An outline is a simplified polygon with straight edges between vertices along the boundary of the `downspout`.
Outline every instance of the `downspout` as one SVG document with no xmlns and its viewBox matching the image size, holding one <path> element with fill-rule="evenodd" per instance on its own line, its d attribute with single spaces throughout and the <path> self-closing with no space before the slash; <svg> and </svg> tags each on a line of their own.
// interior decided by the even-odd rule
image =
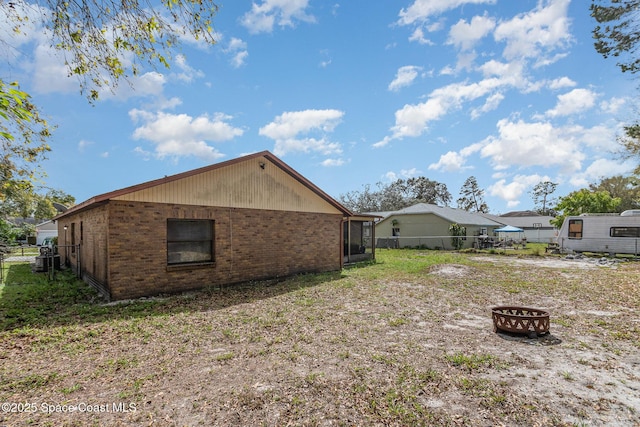
<svg viewBox="0 0 640 427">
<path fill-rule="evenodd" d="M 229 216 L 228 220 L 229 224 L 229 242 L 230 250 L 229 261 L 230 259 L 229 266 L 229 280 L 232 280 L 233 270 L 234 253 L 233 246 L 233 231 L 232 216 L 232 212 L 233 208 L 229 206 Z"/>
<path fill-rule="evenodd" d="M 347 221 L 347 231 L 348 229 L 347 236 L 347 261 L 351 263 L 351 241 L 352 243 L 351 236 L 351 228 L 350 217 Z"/>
<path fill-rule="evenodd" d="M 344 259 L 346 254 L 344 252 L 344 229 L 345 225 L 347 222 L 347 218 L 343 217 L 341 222 L 340 231 L 340 237 L 339 241 L 340 243 L 339 247 L 340 247 L 339 251 L 340 257 L 340 263 L 341 269 L 344 265 Z"/>
<path fill-rule="evenodd" d="M 376 243 L 375 228 L 375 220 L 372 220 L 371 223 L 371 227 L 372 233 L 371 231 L 372 239 L 372 258 L 375 262 L 376 257 L 375 256 Z"/>
</svg>

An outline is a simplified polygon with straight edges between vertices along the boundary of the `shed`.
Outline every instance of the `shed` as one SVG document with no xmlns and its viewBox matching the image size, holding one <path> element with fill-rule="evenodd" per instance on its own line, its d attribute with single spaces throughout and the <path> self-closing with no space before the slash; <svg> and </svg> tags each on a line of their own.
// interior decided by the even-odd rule
<svg viewBox="0 0 640 427">
<path fill-rule="evenodd" d="M 269 151 L 265 151 L 96 196 L 71 208 L 57 216 L 59 252 L 63 263 L 75 269 L 83 280 L 99 289 L 108 299 L 117 300 L 184 291 L 198 288 L 294 275 L 300 273 L 336 271 L 341 269 L 345 260 L 345 249 L 351 246 L 345 228 L 356 228 L 358 222 L 364 223 L 374 218 L 356 216 Z M 371 242 L 362 255 L 375 256 Z"/>
</svg>

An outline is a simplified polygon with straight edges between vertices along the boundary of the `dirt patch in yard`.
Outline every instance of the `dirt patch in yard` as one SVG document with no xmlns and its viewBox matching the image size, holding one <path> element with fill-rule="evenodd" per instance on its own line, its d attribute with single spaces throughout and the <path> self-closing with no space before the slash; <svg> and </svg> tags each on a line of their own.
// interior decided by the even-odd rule
<svg viewBox="0 0 640 427">
<path fill-rule="evenodd" d="M 333 274 L 302 276 L 275 283 L 264 282 L 118 305 L 89 304 L 77 306 L 78 315 L 47 324 L 21 326 L 0 333 L 0 401 L 33 404 L 32 411 L 0 412 L 0 425 L 128 425 L 150 426 L 307 425 L 314 426 L 351 425 L 403 426 L 407 425 L 552 426 L 637 426 L 640 422 L 640 264 L 631 262 L 604 267 L 592 263 L 537 257 L 482 256 L 419 251 L 380 250 L 377 264 Z M 491 306 L 520 305 L 548 309 L 551 319 L 550 334 L 536 339 L 493 332 Z M 48 404 L 85 409 L 62 413 Z"/>
</svg>

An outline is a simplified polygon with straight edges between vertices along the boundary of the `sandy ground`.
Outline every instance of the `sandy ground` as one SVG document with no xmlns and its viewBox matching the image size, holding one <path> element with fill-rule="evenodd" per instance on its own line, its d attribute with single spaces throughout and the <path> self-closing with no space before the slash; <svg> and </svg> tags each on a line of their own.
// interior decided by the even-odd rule
<svg viewBox="0 0 640 427">
<path fill-rule="evenodd" d="M 0 425 L 231 426 L 241 425 L 376 426 L 640 426 L 640 265 L 595 259 L 531 258 L 474 255 L 435 265 L 426 262 L 434 255 L 410 252 L 411 273 L 393 269 L 392 259 L 373 266 L 349 270 L 338 276 L 318 276 L 312 284 L 305 278 L 212 290 L 153 300 L 151 314 L 143 314 L 143 302 L 100 306 L 109 315 L 93 321 L 79 315 L 66 323 L 6 331 L 0 334 L 0 400 L 12 402 L 56 403 L 133 404 L 136 411 L 91 413 L 0 413 Z M 549 310 L 551 319 L 550 333 L 536 338 L 494 332 L 490 308 L 500 305 L 519 305 Z"/>
</svg>

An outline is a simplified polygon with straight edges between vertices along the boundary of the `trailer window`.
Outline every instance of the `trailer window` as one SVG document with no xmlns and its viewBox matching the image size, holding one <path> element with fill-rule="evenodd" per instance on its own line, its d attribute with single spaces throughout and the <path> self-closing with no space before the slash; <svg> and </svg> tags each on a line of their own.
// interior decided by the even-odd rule
<svg viewBox="0 0 640 427">
<path fill-rule="evenodd" d="M 610 227 L 610 237 L 630 237 L 635 238 L 640 237 L 640 227 Z"/>
<path fill-rule="evenodd" d="M 583 220 L 577 219 L 573 219 L 575 220 L 569 220 L 568 238 L 573 239 L 582 239 L 583 233 Z"/>
</svg>

